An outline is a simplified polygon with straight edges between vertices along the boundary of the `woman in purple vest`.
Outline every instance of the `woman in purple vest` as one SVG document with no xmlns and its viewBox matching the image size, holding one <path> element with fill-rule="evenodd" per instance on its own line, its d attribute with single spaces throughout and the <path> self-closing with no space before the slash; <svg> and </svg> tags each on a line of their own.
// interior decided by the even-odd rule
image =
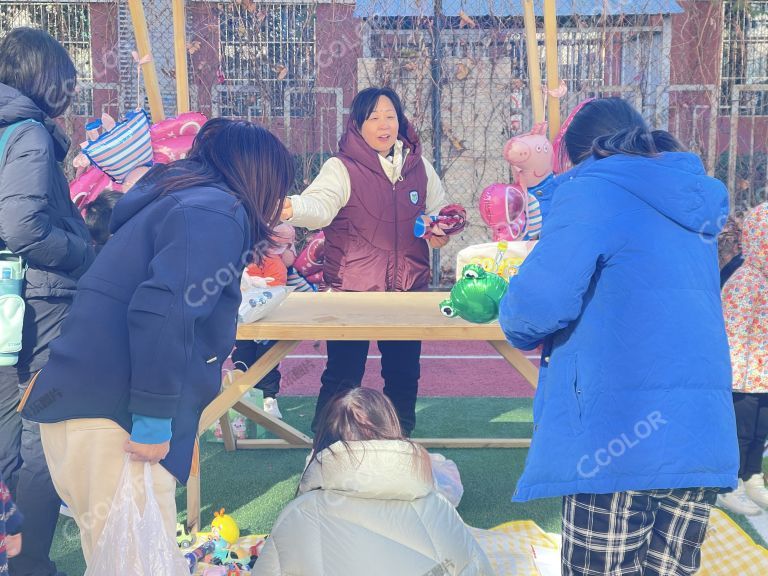
<svg viewBox="0 0 768 576">
<path fill-rule="evenodd" d="M 339 154 L 325 163 L 317 177 L 301 195 L 287 198 L 281 218 L 294 225 L 314 229 L 323 228 L 325 233 L 324 281 L 331 290 L 358 292 L 369 291 L 417 291 L 427 289 L 430 277 L 429 247 L 440 248 L 447 243 L 447 237 L 433 237 L 429 242 L 415 237 L 413 231 L 414 222 L 420 214 L 437 214 L 446 203 L 444 191 L 438 175 L 430 163 L 422 157 L 419 139 L 404 114 L 398 94 L 388 88 L 367 88 L 358 93 L 353 101 L 346 130 L 339 142 Z M 378 346 L 382 356 L 382 376 L 385 383 L 384 392 L 394 404 L 404 433 L 409 436 L 415 425 L 415 405 L 420 374 L 421 341 L 379 341 Z M 328 341 L 328 363 L 321 379 L 322 384 L 312 429 L 316 431 L 317 415 L 335 394 L 360 386 L 364 374 L 369 341 Z"/>
</svg>

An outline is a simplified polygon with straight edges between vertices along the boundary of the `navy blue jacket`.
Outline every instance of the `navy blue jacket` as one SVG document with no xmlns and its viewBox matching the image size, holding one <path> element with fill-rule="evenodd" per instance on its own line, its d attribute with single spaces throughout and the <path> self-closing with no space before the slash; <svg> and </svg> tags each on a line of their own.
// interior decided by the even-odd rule
<svg viewBox="0 0 768 576">
<path fill-rule="evenodd" d="M 240 278 L 250 246 L 249 224 L 244 206 L 228 190 L 212 187 L 190 188 L 161 196 L 147 176 L 115 206 L 111 226 L 114 233 L 86 274 L 81 278 L 75 300 L 60 337 L 51 344 L 50 360 L 38 377 L 24 407 L 24 416 L 32 421 L 51 422 L 81 418 L 108 418 L 130 431 L 133 414 L 158 418 L 172 418 L 172 435 L 169 454 L 162 464 L 183 484 L 188 478 L 200 413 L 220 390 L 222 361 L 230 354 L 235 340 L 237 311 L 241 299 Z"/>
<path fill-rule="evenodd" d="M 619 155 L 595 161 L 587 161 L 566 175 L 558 187 L 539 242 L 510 284 L 501 306 L 500 323 L 511 344 L 525 350 L 544 342 L 543 360 L 534 403 L 534 432 L 526 466 L 513 499 L 517 501 L 579 493 L 606 493 L 633 490 L 736 486 L 739 458 L 731 391 L 730 357 L 721 309 L 716 238 L 728 212 L 728 194 L 721 182 L 707 176 L 698 157 L 689 153 L 665 153 L 653 158 Z"/>
</svg>

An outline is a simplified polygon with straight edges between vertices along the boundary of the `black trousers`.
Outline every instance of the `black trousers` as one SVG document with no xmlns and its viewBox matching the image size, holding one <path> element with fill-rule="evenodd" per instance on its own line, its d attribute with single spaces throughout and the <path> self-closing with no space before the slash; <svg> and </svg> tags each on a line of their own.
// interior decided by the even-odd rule
<svg viewBox="0 0 768 576">
<path fill-rule="evenodd" d="M 236 340 L 236 348 L 232 355 L 232 359 L 234 363 L 242 362 L 248 369 L 270 349 L 274 346 L 274 341 L 267 343 L 258 343 L 252 340 Z M 264 398 L 275 398 L 279 392 L 280 388 L 281 375 L 279 365 L 274 368 L 258 383 L 254 387 L 263 391 Z"/>
<path fill-rule="evenodd" d="M 23 348 L 16 366 L 0 367 L 0 471 L 8 484 L 16 504 L 24 516 L 24 524 L 22 529 L 23 545 L 21 554 L 9 561 L 10 575 L 15 576 L 48 576 L 56 573 L 56 567 L 48 558 L 58 518 L 61 501 L 53 485 L 42 448 L 38 424 L 22 418 L 16 411 L 21 395 L 28 385 L 33 375 L 44 366 L 48 359 L 50 342 L 60 333 L 61 325 L 71 305 L 71 299 L 59 298 L 38 299 L 29 297 L 26 302 L 22 344 Z"/>
<path fill-rule="evenodd" d="M 392 402 L 397 412 L 404 435 L 410 435 L 415 427 L 416 414 L 415 409 L 420 371 L 421 341 L 379 341 L 377 344 L 382 356 L 382 368 L 381 375 L 384 381 L 384 393 Z M 364 374 L 369 345 L 369 341 L 327 341 L 328 359 L 326 368 L 321 377 L 321 385 L 312 430 L 316 433 L 319 420 L 319 416 L 324 406 L 337 394 L 360 386 Z"/>
<path fill-rule="evenodd" d="M 752 476 L 762 472 L 763 455 L 766 439 L 768 435 L 768 393 L 742 393 L 734 392 L 733 396 L 736 419 L 738 440 L 740 451 L 740 460 L 739 477 L 746 481 Z"/>
</svg>

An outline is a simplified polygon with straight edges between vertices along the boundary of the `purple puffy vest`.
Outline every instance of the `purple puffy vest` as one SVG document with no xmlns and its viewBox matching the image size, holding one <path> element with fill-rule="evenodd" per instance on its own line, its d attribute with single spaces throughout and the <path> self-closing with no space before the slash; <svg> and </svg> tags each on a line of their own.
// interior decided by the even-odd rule
<svg viewBox="0 0 768 576">
<path fill-rule="evenodd" d="M 427 289 L 430 277 L 429 249 L 426 240 L 415 237 L 413 231 L 415 219 L 425 211 L 426 201 L 427 177 L 421 154 L 420 144 L 413 128 L 409 125 L 406 138 L 400 137 L 408 152 L 399 180 L 393 185 L 382 169 L 377 152 L 367 145 L 357 129 L 350 120 L 339 144 L 339 157 L 349 173 L 351 188 L 350 200 L 325 230 L 325 251 L 324 274 L 325 283 L 334 290 L 349 291 L 406 291 Z"/>
</svg>

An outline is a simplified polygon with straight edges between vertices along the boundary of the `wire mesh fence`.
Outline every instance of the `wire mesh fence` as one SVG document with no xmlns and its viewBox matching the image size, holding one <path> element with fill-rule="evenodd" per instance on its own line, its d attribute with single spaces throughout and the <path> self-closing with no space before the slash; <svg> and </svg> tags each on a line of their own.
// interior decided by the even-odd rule
<svg viewBox="0 0 768 576">
<path fill-rule="evenodd" d="M 476 209 L 479 194 L 487 184 L 512 180 L 501 150 L 508 137 L 528 131 L 532 125 L 523 4 L 516 0 L 370 0 L 300 1 L 209 0 L 186 2 L 186 46 L 191 108 L 212 116 L 240 117 L 261 122 L 280 135 L 296 155 L 300 188 L 313 179 L 323 161 L 335 152 L 355 91 L 370 85 L 389 85 L 401 95 L 408 115 L 421 138 L 425 155 L 437 166 L 450 198 L 468 207 L 471 225 L 442 252 L 443 282 L 450 282 L 457 248 L 491 239 Z M 728 184 L 734 210 L 742 210 L 768 199 L 768 0 L 684 1 L 659 0 L 579 1 L 557 2 L 559 76 L 568 88 L 560 103 L 561 118 L 588 96 L 619 95 L 632 101 L 653 127 L 667 129 L 702 157 L 708 170 Z M 0 35 L 17 25 L 43 26 L 66 45 L 80 69 L 80 91 L 64 122 L 77 138 L 86 119 L 105 111 L 119 115 L 143 101 L 131 52 L 136 47 L 128 0 L 84 2 L 0 2 Z M 165 114 L 176 114 L 176 71 L 171 0 L 142 1 Z M 539 61 L 546 62 L 540 0 L 535 1 Z"/>
</svg>

